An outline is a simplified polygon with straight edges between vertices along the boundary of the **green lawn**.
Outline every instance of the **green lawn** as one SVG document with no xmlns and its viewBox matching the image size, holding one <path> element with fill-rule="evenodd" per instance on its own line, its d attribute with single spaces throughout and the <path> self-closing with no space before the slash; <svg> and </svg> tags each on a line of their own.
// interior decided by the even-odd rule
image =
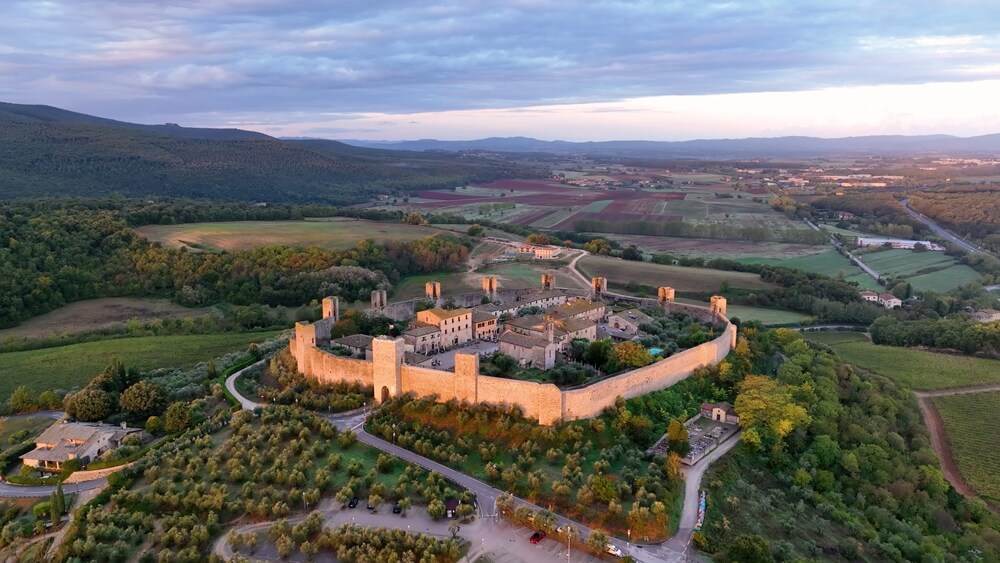
<svg viewBox="0 0 1000 563">
<path fill-rule="evenodd" d="M 867 341 L 863 335 L 852 333 L 848 336 L 833 336 L 838 333 L 808 334 L 808 338 L 828 343 L 844 360 L 857 366 L 886 376 L 915 390 L 928 390 L 961 387 L 994 383 L 1000 383 L 1000 360 L 994 360 L 938 353 L 908 348 L 876 345 Z"/>
<path fill-rule="evenodd" d="M 1000 474 L 996 470 L 1000 463 L 1000 449 L 996 448 L 1000 441 L 1000 418 L 993 416 L 970 416 L 970 413 L 993 413 L 1000 412 L 1000 392 L 990 392 L 964 395 L 956 395 L 934 398 L 933 402 L 941 417 L 951 450 L 964 480 L 982 496 L 992 502 L 1000 502 Z"/>
<path fill-rule="evenodd" d="M 860 332 L 846 332 L 824 331 L 818 331 L 814 332 L 803 332 L 806 339 L 817 341 L 831 346 L 838 344 L 842 344 L 850 342 L 867 342 L 868 340 L 865 334 Z"/>
<path fill-rule="evenodd" d="M 785 325 L 795 323 L 803 323 L 807 322 L 812 318 L 808 315 L 792 311 L 739 305 L 727 305 L 727 314 L 729 318 L 737 317 L 743 321 L 758 321 L 765 325 Z"/>
<path fill-rule="evenodd" d="M 917 252 L 900 249 L 888 249 L 862 254 L 858 257 L 872 268 L 885 276 L 900 277 L 912 283 L 915 289 L 925 291 L 946 292 L 979 279 L 981 275 L 967 265 L 959 264 L 955 259 L 940 252 Z"/>
<path fill-rule="evenodd" d="M 6 398 L 19 385 L 26 385 L 36 392 L 51 389 L 66 389 L 82 386 L 105 368 L 114 357 L 120 358 L 126 365 L 143 370 L 164 367 L 188 367 L 232 351 L 245 349 L 249 343 L 263 341 L 278 334 L 275 330 L 270 332 L 236 333 L 209 335 L 160 336 L 113 339 L 49 348 L 0 354 L 0 398 Z"/>
<path fill-rule="evenodd" d="M 975 281 L 983 276 L 967 265 L 961 264 L 956 264 L 946 269 L 931 273 L 911 277 L 907 279 L 916 289 L 943 293 Z"/>
<path fill-rule="evenodd" d="M 731 288 L 758 289 L 772 289 L 774 285 L 761 280 L 757 274 L 688 267 L 662 265 L 649 262 L 628 261 L 604 256 L 588 255 L 578 262 L 579 269 L 588 277 L 600 276 L 608 278 L 608 283 L 617 286 L 616 291 L 621 285 L 631 282 L 635 282 L 652 287 L 669 286 L 680 292 L 697 292 L 701 293 L 718 291 L 725 281 Z"/>
</svg>

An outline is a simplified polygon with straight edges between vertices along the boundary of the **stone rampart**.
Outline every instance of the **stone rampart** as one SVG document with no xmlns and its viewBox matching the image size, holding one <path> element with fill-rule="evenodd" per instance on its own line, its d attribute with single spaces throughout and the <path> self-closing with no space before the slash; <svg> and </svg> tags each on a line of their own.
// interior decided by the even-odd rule
<svg viewBox="0 0 1000 563">
<path fill-rule="evenodd" d="M 696 370 L 722 361 L 736 345 L 736 328 L 724 317 L 701 307 L 672 303 L 667 309 L 681 311 L 706 321 L 713 320 L 725 328 L 722 334 L 710 341 L 645 367 L 615 376 L 581 388 L 561 390 L 555 385 L 486 376 L 479 374 L 477 356 L 456 353 L 456 371 L 446 371 L 403 364 L 402 341 L 381 337 L 376 344 L 377 352 L 372 361 L 340 357 L 315 346 L 314 332 L 307 326 L 297 326 L 296 337 L 289 345 L 302 373 L 325 383 L 348 381 L 375 387 L 376 400 L 380 402 L 398 394 L 413 393 L 418 396 L 436 395 L 442 402 L 452 399 L 474 403 L 508 404 L 521 406 L 526 416 L 547 425 L 559 422 L 598 416 L 604 408 L 614 404 L 616 397 L 632 398 L 669 387 L 688 377 Z M 660 306 L 655 300 L 629 299 L 636 304 Z"/>
</svg>

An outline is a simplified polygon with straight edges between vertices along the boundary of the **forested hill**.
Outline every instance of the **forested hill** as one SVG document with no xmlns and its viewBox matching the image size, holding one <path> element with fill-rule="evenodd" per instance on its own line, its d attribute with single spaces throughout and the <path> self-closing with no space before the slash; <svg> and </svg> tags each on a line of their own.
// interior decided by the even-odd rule
<svg viewBox="0 0 1000 563">
<path fill-rule="evenodd" d="M 47 196 L 87 196 L 117 194 L 132 197 L 159 196 L 271 202 L 316 202 L 342 204 L 363 202 L 380 193 L 397 194 L 413 190 L 450 187 L 472 181 L 486 181 L 531 173 L 497 161 L 478 160 L 452 154 L 424 155 L 356 148 L 333 142 L 284 141 L 253 132 L 237 130 L 192 129 L 171 125 L 141 125 L 119 122 L 49 107 L 0 104 L 0 199 Z"/>
</svg>

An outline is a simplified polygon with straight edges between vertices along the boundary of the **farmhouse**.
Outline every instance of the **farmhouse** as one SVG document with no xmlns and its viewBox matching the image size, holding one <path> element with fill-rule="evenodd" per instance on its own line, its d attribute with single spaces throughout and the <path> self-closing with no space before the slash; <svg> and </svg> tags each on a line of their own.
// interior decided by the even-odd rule
<svg viewBox="0 0 1000 563">
<path fill-rule="evenodd" d="M 902 300 L 889 293 L 879 293 L 878 296 L 878 301 L 881 305 L 887 309 L 893 309 L 902 306 Z"/>
<path fill-rule="evenodd" d="M 60 421 L 47 428 L 35 441 L 36 448 L 20 457 L 26 466 L 49 472 L 60 472 L 67 461 L 78 460 L 84 465 L 92 461 L 105 452 L 120 446 L 126 435 L 140 432 L 140 430 L 99 424 L 75 423 Z"/>
<path fill-rule="evenodd" d="M 717 422 L 724 422 L 730 424 L 739 424 L 739 417 L 733 409 L 731 404 L 727 402 L 719 403 L 702 403 L 701 408 L 701 416 Z"/>
<path fill-rule="evenodd" d="M 872 291 L 866 290 L 860 292 L 860 297 L 864 300 L 872 302 L 879 302 L 879 294 Z"/>
</svg>

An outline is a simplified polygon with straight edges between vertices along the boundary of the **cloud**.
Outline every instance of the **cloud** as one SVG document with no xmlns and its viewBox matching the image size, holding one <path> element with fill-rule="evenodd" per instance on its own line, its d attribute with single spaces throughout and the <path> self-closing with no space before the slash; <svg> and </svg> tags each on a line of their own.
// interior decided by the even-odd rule
<svg viewBox="0 0 1000 563">
<path fill-rule="evenodd" d="M 689 96 L 1000 79 L 1000 5 L 990 0 L 913 0 L 904 6 L 881 2 L 851 4 L 829 0 L 734 2 L 706 1 L 613 1 L 523 0 L 500 2 L 482 0 L 372 1 L 270 0 L 51 0 L 47 2 L 12 0 L 0 7 L 0 94 L 10 101 L 53 104 L 121 119 L 184 122 L 213 114 L 250 115 L 263 122 L 268 114 L 371 113 L 399 114 L 605 102 L 605 112 L 615 113 L 618 100 L 659 96 Z"/>
</svg>

